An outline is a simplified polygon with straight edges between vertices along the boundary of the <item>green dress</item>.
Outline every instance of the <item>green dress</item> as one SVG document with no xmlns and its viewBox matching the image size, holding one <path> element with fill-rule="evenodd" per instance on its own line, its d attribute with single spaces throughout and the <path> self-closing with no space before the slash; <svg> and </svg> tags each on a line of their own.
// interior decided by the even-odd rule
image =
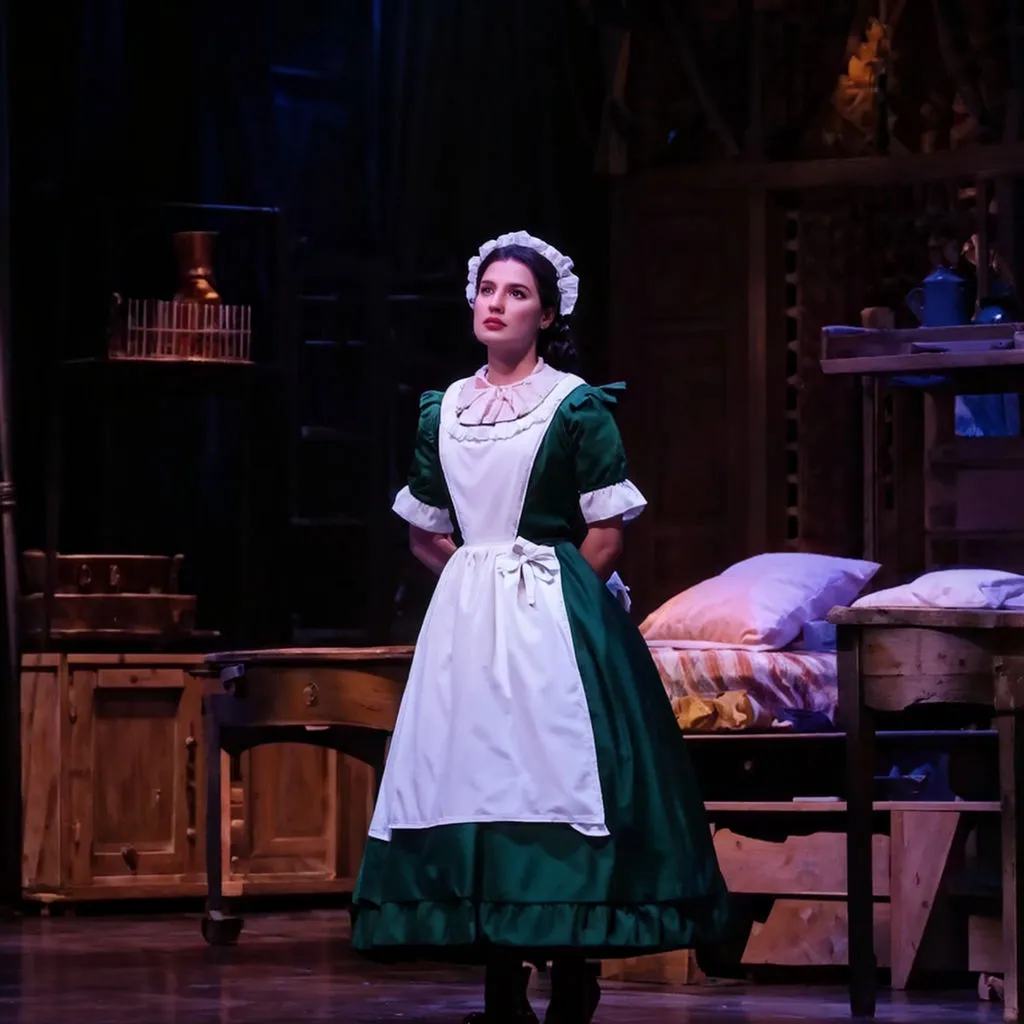
<svg viewBox="0 0 1024 1024">
<path fill-rule="evenodd" d="M 517 948 L 525 957 L 552 959 L 564 951 L 602 959 L 649 954 L 715 942 L 725 933 L 728 898 L 687 750 L 645 643 L 628 616 L 578 551 L 591 521 L 637 514 L 645 502 L 628 480 L 626 458 L 612 411 L 621 385 L 599 388 L 544 367 L 522 413 L 492 423 L 473 420 L 474 388 L 482 390 L 479 377 L 423 397 L 415 455 L 408 485 L 395 501 L 396 512 L 425 530 L 474 538 L 501 518 L 501 506 L 476 514 L 497 492 L 524 483 L 515 542 L 528 552 L 511 572 L 506 549 L 490 537 L 461 546 L 452 563 L 478 549 L 477 573 L 514 582 L 486 586 L 463 607 L 462 596 L 477 580 L 448 564 L 425 620 L 416 654 L 430 664 L 411 673 L 352 905 L 354 947 L 373 958 L 485 963 L 490 946 Z M 533 682 L 501 667 L 515 661 L 516 630 L 504 627 L 502 607 L 497 608 L 499 641 L 513 650 L 487 648 L 478 674 L 460 650 L 477 623 L 487 618 L 490 595 L 500 604 L 518 599 L 518 614 L 542 617 L 544 604 L 564 610 L 566 645 L 579 673 L 559 671 L 555 689 L 567 673 L 582 682 L 587 743 L 560 768 L 562 753 L 547 740 L 551 760 L 537 769 L 535 751 L 508 772 L 531 794 L 516 806 L 515 781 L 485 779 L 475 766 L 511 765 L 517 754 L 493 749 L 509 729 L 528 747 L 536 738 L 529 727 L 557 736 L 559 723 L 545 720 L 547 705 L 516 694 Z M 556 673 L 558 632 L 524 655 L 530 671 Z M 472 692 L 471 716 L 481 701 L 493 700 L 490 710 L 467 726 L 456 702 Z M 604 815 L 590 816 L 585 796 L 575 809 L 564 809 L 580 794 L 598 791 Z M 586 748 L 596 751 L 596 777 L 586 789 Z M 496 719 L 502 724 L 483 747 L 476 739 Z M 502 688 L 514 690 L 510 704 L 487 695 Z M 561 786 L 568 795 L 545 801 L 545 793 Z M 570 707 L 551 689 L 551 707 Z M 449 689 L 433 690 L 447 672 Z M 430 744 L 451 725 L 442 746 Z M 496 569 L 486 560 L 498 549 Z"/>
</svg>

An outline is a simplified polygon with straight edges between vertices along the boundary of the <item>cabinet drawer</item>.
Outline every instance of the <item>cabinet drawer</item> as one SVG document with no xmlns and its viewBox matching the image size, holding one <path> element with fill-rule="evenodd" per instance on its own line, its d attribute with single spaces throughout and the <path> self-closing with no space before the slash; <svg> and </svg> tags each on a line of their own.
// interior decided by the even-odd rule
<svg viewBox="0 0 1024 1024">
<path fill-rule="evenodd" d="M 184 687 L 187 679 L 185 672 L 179 668 L 159 668 L 144 666 L 127 668 L 98 669 L 96 683 L 98 689 L 135 689 L 150 688 L 179 689 Z"/>
</svg>

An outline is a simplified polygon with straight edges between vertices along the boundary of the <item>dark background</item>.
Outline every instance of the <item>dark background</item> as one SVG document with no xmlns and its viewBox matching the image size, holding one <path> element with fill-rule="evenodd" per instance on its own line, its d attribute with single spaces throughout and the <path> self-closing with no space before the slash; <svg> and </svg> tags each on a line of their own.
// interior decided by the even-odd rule
<svg viewBox="0 0 1024 1024">
<path fill-rule="evenodd" d="M 232 643 L 341 638 L 388 639 L 399 588 L 412 615 L 419 578 L 400 555 L 401 533 L 386 509 L 405 472 L 420 390 L 442 386 L 479 362 L 462 294 L 466 259 L 484 239 L 524 227 L 574 255 L 585 287 L 580 313 L 590 364 L 599 374 L 605 345 L 607 188 L 592 168 L 604 92 L 594 9 L 542 0 L 415 2 L 411 0 L 336 0 L 332 2 L 67 0 L 55 5 L 16 4 L 9 17 L 13 306 L 12 341 L 20 549 L 46 546 L 46 499 L 60 482 L 59 550 L 186 554 L 185 584 L 199 595 L 201 625 L 221 629 Z M 217 282 L 226 300 L 253 304 L 255 370 L 64 368 L 62 361 L 103 355 L 111 294 L 169 298 L 176 285 L 170 231 L 218 229 Z M 257 208 L 251 211 L 167 208 L 168 203 Z M 58 439 L 62 458 L 47 482 L 46 456 Z"/>
</svg>

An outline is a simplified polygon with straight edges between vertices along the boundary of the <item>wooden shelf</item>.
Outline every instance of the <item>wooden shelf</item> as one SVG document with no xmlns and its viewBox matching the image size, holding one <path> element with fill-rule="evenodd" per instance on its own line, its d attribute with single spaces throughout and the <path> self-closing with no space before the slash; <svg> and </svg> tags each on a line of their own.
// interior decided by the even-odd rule
<svg viewBox="0 0 1024 1024">
<path fill-rule="evenodd" d="M 60 363 L 61 368 L 68 370 L 91 368 L 105 368 L 114 366 L 140 368 L 159 368 L 166 369 L 172 367 L 207 368 L 254 368 L 257 364 L 252 360 L 224 359 L 209 359 L 122 357 L 87 357 L 65 360 Z"/>
<path fill-rule="evenodd" d="M 869 356 L 840 359 L 821 359 L 822 372 L 829 375 L 843 374 L 880 375 L 895 374 L 940 374 L 955 370 L 978 369 L 997 369 L 1011 367 L 1024 367 L 1024 349 L 981 352 L 920 352 L 887 356 Z"/>
<path fill-rule="evenodd" d="M 998 735 L 995 729 L 922 729 L 918 730 L 880 730 L 875 733 L 876 744 L 888 742 L 913 743 L 932 743 L 938 740 L 957 742 L 967 742 L 985 740 L 994 742 Z M 688 732 L 683 734 L 687 742 L 696 741 L 701 742 L 783 740 L 791 743 L 795 740 L 840 742 L 846 740 L 846 734 L 840 731 L 799 733 L 786 730 L 776 730 L 769 732 L 743 731 L 699 733 Z"/>
<path fill-rule="evenodd" d="M 704 804 L 708 813 L 845 813 L 848 805 L 843 801 L 829 801 L 795 800 L 791 801 L 709 801 Z M 997 813 L 1001 810 L 999 801 L 878 801 L 872 807 L 878 813 L 924 811 L 935 812 L 982 813 Z"/>
<path fill-rule="evenodd" d="M 1020 323 L 1001 324 L 891 330 L 876 330 L 840 326 L 823 328 L 821 368 L 825 374 L 894 375 L 940 375 L 951 372 L 1005 370 L 1024 366 L 1024 347 L 1018 345 L 1016 336 L 1021 329 Z"/>
</svg>

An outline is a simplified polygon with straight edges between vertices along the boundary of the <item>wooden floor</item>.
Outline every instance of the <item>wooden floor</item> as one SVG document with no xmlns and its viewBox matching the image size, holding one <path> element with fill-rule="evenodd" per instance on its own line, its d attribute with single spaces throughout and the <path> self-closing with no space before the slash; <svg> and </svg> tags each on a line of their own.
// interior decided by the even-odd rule
<svg viewBox="0 0 1024 1024">
<path fill-rule="evenodd" d="M 238 947 L 213 951 L 202 942 L 197 917 L 183 916 L 146 918 L 98 917 L 35 919 L 0 924 L 0 1021 L 21 1024 L 269 1024 L 328 1021 L 351 1024 L 398 1021 L 404 1024 L 455 1022 L 480 1005 L 480 978 L 475 972 L 431 969 L 386 969 L 366 964 L 349 952 L 347 914 L 341 911 L 250 917 Z M 696 1024 L 718 1022 L 832 1021 L 849 1019 L 844 992 L 834 989 L 751 987 L 669 989 L 608 984 L 594 1024 Z M 882 998 L 878 1021 L 936 1023 L 1001 1020 L 1000 1006 L 979 1002 L 970 992 L 954 995 Z M 535 1007 L 543 1009 L 541 993 Z"/>
</svg>

